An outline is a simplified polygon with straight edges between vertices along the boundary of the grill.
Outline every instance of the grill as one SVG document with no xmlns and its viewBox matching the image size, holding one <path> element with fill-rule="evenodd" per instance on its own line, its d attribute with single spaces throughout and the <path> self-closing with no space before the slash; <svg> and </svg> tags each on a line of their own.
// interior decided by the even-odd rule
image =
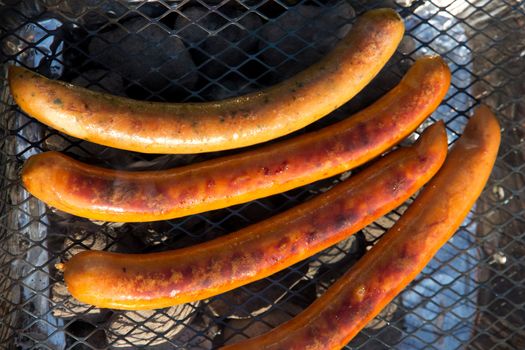
<svg viewBox="0 0 525 350">
<path fill-rule="evenodd" d="M 88 248 L 125 252 L 153 252 L 193 245 L 233 231 L 295 206 L 347 177 L 348 173 L 275 196 L 216 211 L 163 222 L 124 224 L 88 221 L 48 208 L 23 190 L 19 178 L 20 167 L 29 156 L 47 150 L 62 151 L 84 161 L 118 169 L 165 169 L 238 151 L 196 155 L 146 155 L 106 148 L 57 133 L 20 112 L 12 101 L 6 81 L 7 64 L 20 64 L 46 75 L 97 90 L 151 101 L 201 101 L 238 95 L 275 84 L 318 60 L 349 30 L 355 16 L 373 7 L 395 7 L 406 21 L 407 33 L 397 53 L 374 81 L 354 99 L 330 115 L 294 134 L 314 130 L 343 118 L 371 103 L 395 84 L 418 55 L 437 52 L 447 60 L 453 73 L 452 86 L 445 100 L 429 120 L 445 120 L 450 144 L 459 136 L 474 107 L 482 101 L 495 111 L 502 126 L 502 145 L 492 176 L 482 195 L 457 233 L 407 289 L 403 292 L 348 345 L 345 349 L 524 349 L 525 247 L 525 60 L 525 3 L 515 0 L 432 0 L 428 1 L 294 0 L 98 1 L 59 0 L 21 1 L 2 0 L 0 10 L 0 89 L 1 95 L 0 174 L 0 348 L 11 349 L 174 349 L 210 349 L 260 334 L 294 316 L 307 306 L 352 265 L 394 222 L 405 209 L 404 205 L 352 237 L 327 250 L 270 277 L 207 300 L 155 311 L 131 312 L 99 309 L 78 303 L 69 296 L 54 264 Z"/>
</svg>

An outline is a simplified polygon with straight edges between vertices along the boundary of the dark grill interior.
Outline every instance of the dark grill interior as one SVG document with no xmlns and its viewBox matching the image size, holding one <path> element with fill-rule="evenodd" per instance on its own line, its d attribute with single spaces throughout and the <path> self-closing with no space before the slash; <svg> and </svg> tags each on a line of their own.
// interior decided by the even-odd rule
<svg viewBox="0 0 525 350">
<path fill-rule="evenodd" d="M 502 141 L 498 161 L 482 196 L 459 231 L 411 285 L 350 343 L 346 349 L 525 349 L 524 313 L 525 195 L 525 60 L 525 4 L 515 0 L 346 1 L 242 0 L 153 1 L 43 0 L 34 2 L 4 0 L 0 2 L 1 115 L 0 154 L 0 349 L 105 349 L 109 348 L 188 349 L 210 349 L 261 333 L 293 317 L 319 296 L 336 278 L 344 273 L 403 212 L 405 205 L 332 248 L 275 275 L 208 300 L 155 311 L 129 312 L 96 309 L 76 302 L 68 294 L 54 264 L 88 248 L 124 252 L 154 252 L 192 245 L 236 230 L 288 209 L 327 189 L 350 174 L 345 174 L 285 193 L 225 209 L 169 221 L 139 224 L 119 224 L 92 222 L 48 208 L 25 191 L 18 178 L 21 165 L 30 155 L 48 150 L 60 150 L 83 161 L 121 169 L 165 169 L 239 151 L 197 155 L 146 155 L 105 148 L 58 133 L 21 113 L 11 99 L 6 79 L 7 64 L 24 65 L 45 75 L 93 89 L 145 100 L 168 101 L 199 101 L 220 99 L 253 91 L 283 80 L 321 58 L 350 29 L 355 16 L 370 8 L 395 7 L 406 21 L 407 33 L 396 54 L 376 79 L 361 93 L 337 111 L 295 134 L 320 128 L 348 116 L 374 101 L 396 84 L 417 56 L 436 52 L 445 58 L 453 72 L 452 87 L 443 103 L 430 119 L 445 119 L 451 145 L 458 136 L 475 106 L 482 101 L 495 111 L 502 126 Z"/>
</svg>

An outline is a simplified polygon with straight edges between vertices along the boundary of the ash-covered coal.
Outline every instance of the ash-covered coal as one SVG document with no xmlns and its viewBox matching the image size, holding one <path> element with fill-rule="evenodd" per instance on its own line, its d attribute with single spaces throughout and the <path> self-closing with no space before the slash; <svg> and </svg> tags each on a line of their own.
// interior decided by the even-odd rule
<svg viewBox="0 0 525 350">
<path fill-rule="evenodd" d="M 298 270 L 295 271 L 291 268 L 286 269 L 279 272 L 266 279 L 256 281 L 244 286 L 222 294 L 216 297 L 209 299 L 206 306 L 214 316 L 235 319 L 244 319 L 253 317 L 261 314 L 267 311 L 274 305 L 291 293 L 292 288 L 305 279 L 305 274 L 307 270 L 308 266 L 304 264 L 297 264 Z"/>
<path fill-rule="evenodd" d="M 106 332 L 109 342 L 116 348 L 127 348 L 132 349 L 138 346 L 154 346 L 167 343 L 186 328 L 190 324 L 195 312 L 198 302 L 183 304 L 160 310 L 126 311 L 121 311 L 117 312 L 110 318 L 108 328 Z"/>
<path fill-rule="evenodd" d="M 303 308 L 291 302 L 283 302 L 269 311 L 259 316 L 256 320 L 252 319 L 233 319 L 228 321 L 224 329 L 223 340 L 224 338 L 224 345 L 231 344 L 247 339 L 255 337 L 265 333 L 285 322 L 291 319 L 302 311 Z"/>
</svg>

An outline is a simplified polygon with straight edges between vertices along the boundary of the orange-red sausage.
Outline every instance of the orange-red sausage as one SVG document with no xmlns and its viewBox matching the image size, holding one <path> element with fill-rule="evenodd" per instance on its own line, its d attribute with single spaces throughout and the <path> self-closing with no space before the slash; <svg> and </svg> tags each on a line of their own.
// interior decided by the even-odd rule
<svg viewBox="0 0 525 350">
<path fill-rule="evenodd" d="M 82 252 L 60 267 L 64 272 L 65 281 L 71 294 L 80 301 L 100 307 L 123 309 L 153 309 L 207 298 L 270 275 L 314 254 L 345 238 L 402 203 L 432 177 L 443 163 L 447 150 L 446 134 L 442 122 L 430 127 L 415 146 L 398 150 L 325 193 L 312 200 L 274 217 L 229 235 L 192 247 L 161 253 L 136 255 L 91 251 Z"/>
<path fill-rule="evenodd" d="M 9 82 L 12 95 L 22 110 L 45 124 L 72 136 L 111 147 L 147 153 L 196 153 L 238 148 L 270 140 L 297 130 L 319 119 L 340 106 L 357 94 L 382 68 L 395 51 L 404 33 L 403 20 L 392 9 L 379 9 L 367 12 L 358 19 L 348 36 L 341 41 L 332 52 L 319 62 L 288 80 L 262 91 L 221 101 L 201 103 L 163 103 L 138 101 L 92 91 L 49 79 L 20 67 L 9 67 Z"/>
<path fill-rule="evenodd" d="M 349 118 L 324 129 L 248 152 L 165 171 L 130 172 L 110 170 L 84 164 L 56 152 L 49 152 L 30 157 L 22 172 L 22 180 L 27 190 L 46 203 L 68 213 L 97 220 L 129 222 L 164 220 L 226 207 L 282 192 L 337 174 L 362 164 L 385 151 L 408 135 L 437 107 L 445 95 L 450 83 L 450 71 L 440 57 L 428 57 L 417 60 L 399 85 L 369 107 Z"/>
<path fill-rule="evenodd" d="M 455 145 L 435 178 L 431 180 L 414 202 L 399 220 L 371 250 L 320 298 L 304 311 L 288 322 L 261 336 L 223 348 L 224 350 L 247 349 L 298 350 L 339 349 L 343 347 L 411 281 L 415 278 L 447 240 L 451 237 L 462 222 L 480 194 L 490 174 L 495 161 L 500 141 L 500 130 L 497 120 L 487 107 L 480 107 L 468 124 L 463 135 Z"/>
</svg>

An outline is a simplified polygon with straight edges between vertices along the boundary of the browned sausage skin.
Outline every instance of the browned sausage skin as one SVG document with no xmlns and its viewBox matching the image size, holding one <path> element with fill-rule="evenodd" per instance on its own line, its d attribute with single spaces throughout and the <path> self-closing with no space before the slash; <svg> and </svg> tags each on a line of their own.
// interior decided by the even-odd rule
<svg viewBox="0 0 525 350">
<path fill-rule="evenodd" d="M 487 107 L 480 107 L 468 124 L 463 135 L 455 145 L 435 178 L 431 180 L 414 202 L 399 220 L 371 250 L 320 298 L 298 316 L 267 333 L 255 338 L 224 347 L 223 350 L 251 349 L 294 350 L 341 349 L 409 283 L 414 279 L 432 258 L 443 244 L 451 237 L 464 219 L 480 194 L 490 174 L 496 158 L 500 140 L 499 123 Z"/>
<path fill-rule="evenodd" d="M 163 103 L 138 101 L 96 92 L 49 79 L 20 67 L 9 67 L 9 84 L 12 95 L 22 110 L 44 123 L 67 134 L 96 143 L 112 147 L 146 153 L 195 153 L 216 151 L 247 146 L 273 139 L 299 129 L 326 115 L 346 102 L 356 94 L 378 73 L 395 51 L 404 33 L 403 21 L 392 9 L 379 9 L 367 12 L 357 20 L 349 35 L 341 41 L 329 55 L 303 72 L 271 88 L 243 96 L 218 101 L 202 103 Z"/>
<path fill-rule="evenodd" d="M 444 160 L 447 149 L 446 136 L 442 122 L 427 129 L 416 146 L 399 149 L 327 192 L 284 213 L 226 236 L 196 246 L 163 253 L 136 255 L 91 251 L 81 252 L 59 268 L 64 270 L 65 281 L 71 294 L 80 301 L 102 307 L 124 309 L 152 309 L 207 298 L 270 275 L 312 255 L 345 238 L 402 203 L 436 173 Z"/>
<path fill-rule="evenodd" d="M 226 207 L 289 190 L 322 179 L 332 176 L 360 165 L 384 152 L 407 136 L 437 107 L 445 95 L 450 83 L 450 72 L 445 62 L 439 56 L 419 58 L 397 86 L 373 104 L 355 115 L 324 129 L 247 152 L 170 170 L 138 172 L 116 171 L 87 165 L 55 152 L 49 152 L 30 157 L 22 172 L 22 180 L 27 190 L 49 205 L 72 214 L 96 220 L 130 222 L 164 220 Z"/>
</svg>

